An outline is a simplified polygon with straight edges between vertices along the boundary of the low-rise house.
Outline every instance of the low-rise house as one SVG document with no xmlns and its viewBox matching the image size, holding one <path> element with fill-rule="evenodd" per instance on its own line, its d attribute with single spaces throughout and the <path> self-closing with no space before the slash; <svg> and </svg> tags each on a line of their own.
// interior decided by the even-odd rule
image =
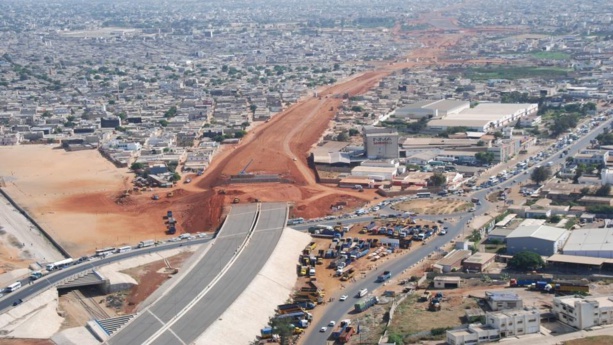
<svg viewBox="0 0 613 345">
<path fill-rule="evenodd" d="M 553 312 L 560 321 L 581 330 L 596 326 L 604 325 L 613 323 L 613 296 L 593 297 L 571 296 L 562 296 L 553 298 Z"/>
<path fill-rule="evenodd" d="M 440 273 L 446 273 L 462 268 L 462 262 L 467 258 L 472 255 L 472 250 L 453 250 L 443 258 L 436 262 L 433 266 L 433 271 Z"/>
<path fill-rule="evenodd" d="M 470 271 L 481 272 L 485 271 L 495 260 L 496 254 L 492 253 L 486 253 L 478 252 L 463 261 L 462 265 L 464 270 Z"/>
<path fill-rule="evenodd" d="M 488 305 L 492 311 L 497 311 L 507 309 L 521 309 L 523 306 L 523 301 L 518 294 L 505 292 L 493 291 L 485 291 L 486 301 Z"/>
</svg>

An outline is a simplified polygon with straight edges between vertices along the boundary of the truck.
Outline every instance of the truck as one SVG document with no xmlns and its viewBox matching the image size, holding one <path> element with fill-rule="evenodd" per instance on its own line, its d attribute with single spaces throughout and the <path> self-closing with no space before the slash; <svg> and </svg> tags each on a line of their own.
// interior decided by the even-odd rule
<svg viewBox="0 0 613 345">
<path fill-rule="evenodd" d="M 351 337 L 355 332 L 355 330 L 352 326 L 348 326 L 344 328 L 344 329 L 341 333 L 338 338 L 338 341 L 342 344 L 348 343 Z"/>
<path fill-rule="evenodd" d="M 585 293 L 589 293 L 589 285 L 587 284 L 579 283 L 557 282 L 552 284 L 553 289 L 550 291 L 559 294 L 564 294 Z"/>
<path fill-rule="evenodd" d="M 282 305 L 278 307 L 278 314 L 282 315 L 287 314 L 289 314 L 298 312 L 302 312 L 305 310 L 304 309 L 296 304 L 288 304 L 286 305 Z"/>
<path fill-rule="evenodd" d="M 309 312 L 299 311 L 301 312 L 296 312 L 280 315 L 275 318 L 278 319 L 289 319 L 291 322 L 303 320 L 312 320 L 312 316 Z"/>
<path fill-rule="evenodd" d="M 366 310 L 377 303 L 378 301 L 377 297 L 374 296 L 362 299 L 355 304 L 354 307 L 356 312 L 362 312 Z"/>
<path fill-rule="evenodd" d="M 528 287 L 532 285 L 537 283 L 537 281 L 543 281 L 549 284 L 552 280 L 548 278 L 544 278 L 538 279 L 537 278 L 531 279 L 518 279 L 512 278 L 514 279 L 510 279 L 509 283 L 510 287 Z"/>
<path fill-rule="evenodd" d="M 155 242 L 154 240 L 145 240 L 138 243 L 137 248 L 144 248 L 152 246 L 156 243 Z"/>
<path fill-rule="evenodd" d="M 68 266 L 72 264 L 74 260 L 72 258 L 69 258 L 62 260 L 52 263 L 50 263 L 46 265 L 46 269 L 47 271 L 51 271 L 56 269 L 60 269 Z"/>
<path fill-rule="evenodd" d="M 390 279 L 391 277 L 391 271 L 384 271 L 383 274 L 379 275 L 377 278 L 377 282 L 385 282 L 385 281 Z"/>
<path fill-rule="evenodd" d="M 368 293 L 368 289 L 365 288 L 365 289 L 360 290 L 357 295 L 360 299 L 361 298 L 367 295 Z"/>
<path fill-rule="evenodd" d="M 481 202 L 479 198 L 471 198 L 471 202 L 477 205 L 481 205 Z"/>
<path fill-rule="evenodd" d="M 33 271 L 30 276 L 31 281 L 32 280 L 35 280 L 41 278 L 45 275 L 42 271 Z"/>
<path fill-rule="evenodd" d="M 343 273 L 341 277 L 341 281 L 348 281 L 352 279 L 355 275 L 355 270 L 354 268 L 350 268 L 350 269 Z"/>
</svg>

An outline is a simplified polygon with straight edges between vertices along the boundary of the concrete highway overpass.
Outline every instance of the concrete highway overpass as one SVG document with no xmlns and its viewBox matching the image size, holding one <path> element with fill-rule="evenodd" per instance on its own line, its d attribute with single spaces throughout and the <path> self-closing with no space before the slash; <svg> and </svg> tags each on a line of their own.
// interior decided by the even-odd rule
<svg viewBox="0 0 613 345">
<path fill-rule="evenodd" d="M 276 246 L 287 220 L 288 208 L 286 203 L 255 204 L 234 205 L 211 247 L 188 272 L 183 273 L 183 278 L 167 291 L 154 304 L 142 311 L 131 321 L 108 340 L 107 344 L 191 344 L 225 311 L 250 283 L 262 268 Z"/>
</svg>

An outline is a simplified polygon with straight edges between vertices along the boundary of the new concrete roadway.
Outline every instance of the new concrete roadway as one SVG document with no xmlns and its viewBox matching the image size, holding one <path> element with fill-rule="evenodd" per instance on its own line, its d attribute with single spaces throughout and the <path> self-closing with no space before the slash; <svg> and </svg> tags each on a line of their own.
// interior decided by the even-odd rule
<svg viewBox="0 0 613 345">
<path fill-rule="evenodd" d="M 481 200 L 481 204 L 474 213 L 458 217 L 450 224 L 445 224 L 448 228 L 448 234 L 444 236 L 436 236 L 417 248 L 406 256 L 386 262 L 367 274 L 364 278 L 340 291 L 334 296 L 338 302 L 328 306 L 325 312 L 319 320 L 315 320 L 305 338 L 301 339 L 300 343 L 308 345 L 313 344 L 327 344 L 333 342 L 328 340 L 332 330 L 330 328 L 324 333 L 317 332 L 321 327 L 326 326 L 332 320 L 337 322 L 354 309 L 353 305 L 359 299 L 355 298 L 359 291 L 365 288 L 370 292 L 382 285 L 375 282 L 377 274 L 386 270 L 392 271 L 393 276 L 418 263 L 430 254 L 440 248 L 450 240 L 463 232 L 469 231 L 467 225 L 473 216 L 483 215 L 488 209 L 487 194 L 492 192 L 494 188 L 478 190 L 470 196 Z M 610 125 L 613 119 L 609 119 L 566 148 L 569 156 L 584 148 L 606 127 Z M 496 186 L 502 189 L 527 181 L 530 177 L 530 172 L 535 167 L 531 167 L 526 174 L 516 175 Z M 560 158 L 559 154 L 564 150 L 560 150 L 553 153 L 537 165 L 544 165 L 551 161 L 553 165 L 565 162 L 565 157 Z M 342 295 L 350 296 L 345 302 L 337 300 Z M 372 217 L 360 217 L 364 220 L 370 220 Z M 449 216 L 443 215 L 439 217 L 440 220 Z M 428 219 L 434 219 L 431 215 Z M 341 220 L 345 222 L 350 219 Z"/>
<path fill-rule="evenodd" d="M 20 299 L 24 301 L 31 298 L 48 289 L 54 287 L 59 283 L 66 279 L 77 275 L 82 272 L 94 269 L 115 262 L 150 253 L 168 250 L 186 246 L 199 245 L 211 241 L 211 238 L 203 238 L 187 241 L 175 242 L 139 249 L 135 249 L 129 252 L 111 255 L 105 258 L 99 259 L 95 258 L 91 261 L 86 261 L 70 267 L 57 271 L 37 280 L 30 284 L 30 279 L 26 279 L 22 281 L 23 287 L 15 292 L 7 293 L 0 300 L 0 313 L 11 307 L 14 302 Z"/>
<path fill-rule="evenodd" d="M 256 222 L 258 213 L 258 204 L 247 204 L 243 205 L 234 205 L 231 210 L 211 247 L 188 274 L 184 275 L 183 279 L 152 305 L 138 314 L 136 318 L 109 339 L 107 343 L 120 345 L 129 344 L 143 344 L 186 308 L 204 290 L 208 287 L 219 274 L 229 263 L 245 240 Z M 179 344 L 183 342 L 175 336 L 172 341 L 167 342 L 167 344 Z"/>
<path fill-rule="evenodd" d="M 251 238 L 236 260 L 222 277 L 204 297 L 155 339 L 144 344 L 164 345 L 169 344 L 177 344 L 177 339 L 180 339 L 180 343 L 191 344 L 238 298 L 264 266 L 277 244 L 287 220 L 288 207 L 286 203 L 261 204 L 259 217 Z M 264 324 L 268 320 L 262 320 Z"/>
</svg>

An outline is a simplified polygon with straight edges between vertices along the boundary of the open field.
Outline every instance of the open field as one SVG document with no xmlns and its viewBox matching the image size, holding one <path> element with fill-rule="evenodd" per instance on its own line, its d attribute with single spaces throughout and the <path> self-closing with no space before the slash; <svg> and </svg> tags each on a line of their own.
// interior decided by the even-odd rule
<svg viewBox="0 0 613 345">
<path fill-rule="evenodd" d="M 530 53 L 530 55 L 538 59 L 549 60 L 565 60 L 570 58 L 570 55 L 566 53 L 562 52 L 548 51 L 538 51 Z"/>
<path fill-rule="evenodd" d="M 418 199 L 416 200 L 411 200 L 397 204 L 394 209 L 405 211 L 414 212 L 420 214 L 442 214 L 440 215 L 462 212 L 466 211 L 472 207 L 471 203 L 463 200 L 451 199 Z"/>
</svg>

